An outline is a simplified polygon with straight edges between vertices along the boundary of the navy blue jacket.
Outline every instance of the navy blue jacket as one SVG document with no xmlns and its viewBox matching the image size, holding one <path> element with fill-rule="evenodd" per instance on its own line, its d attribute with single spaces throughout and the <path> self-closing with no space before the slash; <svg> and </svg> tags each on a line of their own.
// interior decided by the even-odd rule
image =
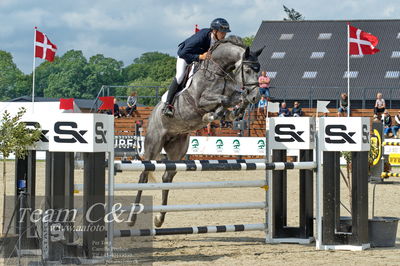
<svg viewBox="0 0 400 266">
<path fill-rule="evenodd" d="M 210 47 L 211 37 L 211 32 L 212 30 L 208 28 L 205 28 L 196 33 L 190 37 L 180 44 L 179 43 L 178 56 L 183 59 L 189 64 L 193 62 L 194 61 L 199 61 L 199 55 L 204 53 L 207 52 Z"/>
</svg>

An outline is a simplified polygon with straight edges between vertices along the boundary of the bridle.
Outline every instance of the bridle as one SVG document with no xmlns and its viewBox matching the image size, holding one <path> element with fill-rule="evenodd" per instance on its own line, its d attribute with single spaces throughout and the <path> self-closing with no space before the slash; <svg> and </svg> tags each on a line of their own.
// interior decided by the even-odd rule
<svg viewBox="0 0 400 266">
<path fill-rule="evenodd" d="M 239 67 L 236 68 L 230 73 L 224 70 L 221 65 L 217 62 L 210 56 L 210 57 L 203 61 L 205 66 L 207 63 L 207 66 L 200 68 L 202 69 L 221 78 L 222 78 L 226 81 L 228 78 L 232 81 L 237 85 L 239 85 L 240 89 L 235 89 L 238 91 L 242 93 L 243 93 L 245 87 L 253 87 L 253 89 L 259 85 L 258 81 L 256 82 L 249 83 L 245 81 L 244 72 L 244 66 L 246 65 L 250 66 L 251 69 L 256 72 L 259 72 L 260 66 L 260 64 L 256 61 L 246 60 L 242 60 L 242 61 L 239 66 Z M 208 67 L 208 62 L 211 62 L 223 73 L 221 74 L 215 71 L 210 70 Z M 241 81 L 240 83 L 230 75 L 232 74 L 237 75 L 238 71 L 240 71 Z M 248 89 L 244 91 L 246 91 L 247 96 L 250 92 Z"/>
</svg>

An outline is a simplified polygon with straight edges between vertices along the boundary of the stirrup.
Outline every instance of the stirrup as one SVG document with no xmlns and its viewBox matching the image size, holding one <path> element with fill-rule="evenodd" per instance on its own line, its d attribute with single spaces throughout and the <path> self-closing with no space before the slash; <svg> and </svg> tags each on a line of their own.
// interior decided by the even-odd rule
<svg viewBox="0 0 400 266">
<path fill-rule="evenodd" d="M 174 106 L 170 104 L 166 104 L 164 107 L 163 114 L 168 117 L 173 117 L 174 113 Z"/>
</svg>

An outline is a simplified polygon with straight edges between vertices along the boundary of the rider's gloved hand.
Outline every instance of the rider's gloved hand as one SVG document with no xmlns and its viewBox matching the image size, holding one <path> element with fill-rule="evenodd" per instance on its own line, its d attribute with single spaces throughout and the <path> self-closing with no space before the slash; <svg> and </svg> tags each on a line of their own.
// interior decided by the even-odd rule
<svg viewBox="0 0 400 266">
<path fill-rule="evenodd" d="M 208 52 L 206 52 L 204 53 L 199 55 L 199 60 L 204 60 L 208 58 Z"/>
</svg>

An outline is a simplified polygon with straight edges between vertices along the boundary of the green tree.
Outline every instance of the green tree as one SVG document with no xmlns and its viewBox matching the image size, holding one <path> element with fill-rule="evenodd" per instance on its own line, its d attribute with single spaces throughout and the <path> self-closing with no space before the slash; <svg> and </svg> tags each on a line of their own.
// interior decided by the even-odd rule
<svg viewBox="0 0 400 266">
<path fill-rule="evenodd" d="M 88 98 L 97 94 L 100 89 L 102 85 L 119 85 L 123 82 L 122 73 L 123 62 L 110 58 L 105 58 L 103 54 L 98 54 L 91 57 L 84 71 L 89 74 L 84 81 L 84 86 L 86 89 L 85 93 L 84 98 Z"/>
<path fill-rule="evenodd" d="M 284 10 L 285 14 L 286 12 L 287 18 L 284 18 L 284 20 L 297 21 L 305 20 L 305 18 L 302 14 L 298 12 L 294 9 L 293 8 L 291 9 L 283 5 Z"/>
<path fill-rule="evenodd" d="M 25 74 L 20 70 L 18 69 L 16 65 L 13 61 L 12 55 L 8 52 L 0 50 L 0 99 L 3 100 L 9 99 L 28 94 L 30 90 L 29 83 L 26 78 Z"/>
<path fill-rule="evenodd" d="M 166 80 L 171 80 L 175 74 L 175 70 L 176 58 L 169 55 L 157 52 L 151 52 L 142 54 L 139 58 L 134 59 L 133 63 L 125 68 L 123 72 L 125 82 L 127 84 L 150 77 L 152 80 L 162 82 Z"/>
<path fill-rule="evenodd" d="M 49 70 L 45 72 L 47 76 L 47 86 L 43 87 L 44 96 L 49 97 L 62 97 L 85 98 L 91 97 L 93 95 L 88 95 L 85 85 L 85 80 L 88 75 L 88 72 L 86 68 L 87 64 L 87 60 L 83 55 L 82 51 L 70 50 L 61 57 L 56 59 L 53 63 L 45 63 L 48 69 Z M 41 72 L 39 68 L 37 72 Z"/>
<path fill-rule="evenodd" d="M 139 98 L 139 103 L 147 105 L 154 105 L 158 102 L 153 98 L 148 98 L 148 96 L 156 96 L 156 88 L 147 86 L 160 86 L 158 92 L 160 97 L 165 92 L 175 74 L 176 58 L 169 55 L 157 52 L 143 53 L 139 58 L 134 59 L 133 63 L 125 68 L 123 72 L 125 84 L 132 86 L 138 86 L 137 91 Z M 131 89 L 127 89 L 126 94 L 130 93 Z"/>
<path fill-rule="evenodd" d="M 11 116 L 7 111 L 4 112 L 0 123 L 0 152 L 3 157 L 3 171 L 2 175 L 3 181 L 3 213 L 2 228 L 0 232 L 4 230 L 5 215 L 6 207 L 5 209 L 6 195 L 7 191 L 6 190 L 7 185 L 6 180 L 6 160 L 12 152 L 16 154 L 14 155 L 19 158 L 24 158 L 28 152 L 28 148 L 38 141 L 41 135 L 41 131 L 39 128 L 31 129 L 26 128 L 26 124 L 20 121 L 22 117 L 25 113 L 27 109 L 20 108 L 18 112 L 15 116 Z"/>
<path fill-rule="evenodd" d="M 254 40 L 255 36 L 253 35 L 252 35 L 248 37 L 245 37 L 242 39 L 245 45 L 249 47 L 251 46 Z"/>
</svg>

